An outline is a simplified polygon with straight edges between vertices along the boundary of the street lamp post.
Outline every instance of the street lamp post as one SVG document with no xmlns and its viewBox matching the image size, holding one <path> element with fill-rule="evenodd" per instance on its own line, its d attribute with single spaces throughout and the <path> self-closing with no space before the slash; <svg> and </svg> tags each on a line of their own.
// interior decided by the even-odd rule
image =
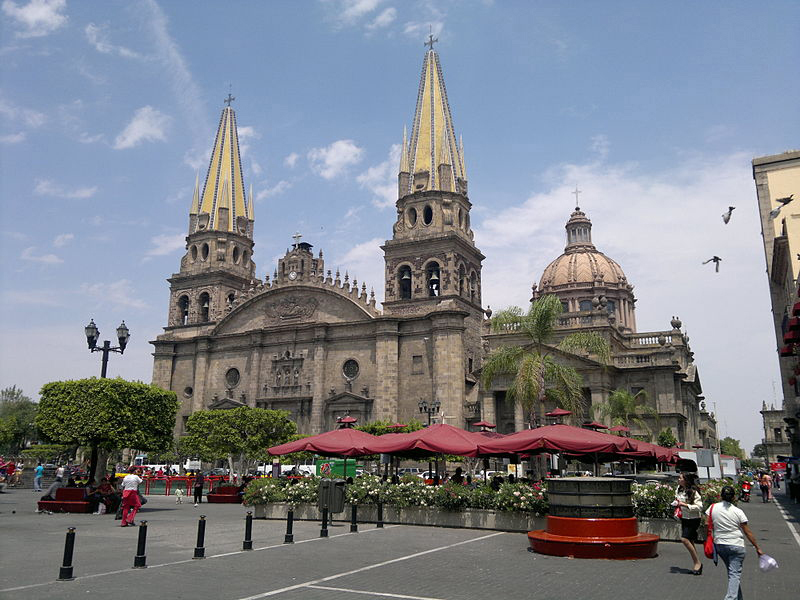
<svg viewBox="0 0 800 600">
<path fill-rule="evenodd" d="M 97 342 L 99 338 L 100 332 L 92 318 L 89 323 L 85 328 L 85 334 L 90 352 L 102 352 L 102 357 L 101 378 L 106 378 L 109 353 L 116 352 L 123 354 L 129 340 L 130 334 L 129 330 L 123 321 L 116 330 L 119 346 L 113 348 L 108 340 L 104 341 L 102 347 L 97 347 Z M 94 481 L 97 468 L 98 456 L 98 448 L 97 443 L 91 443 L 91 460 L 89 478 L 90 483 Z"/>
<path fill-rule="evenodd" d="M 419 410 L 420 413 L 427 414 L 428 421 L 427 426 L 431 426 L 433 415 L 439 412 L 441 406 L 441 402 L 435 399 L 430 403 L 423 399 L 421 399 L 418 404 Z M 432 471 L 432 462 L 429 460 L 428 467 L 428 474 L 430 475 Z"/>
<path fill-rule="evenodd" d="M 105 340 L 102 347 L 97 347 L 97 342 L 99 338 L 100 332 L 93 320 L 85 327 L 85 333 L 87 340 L 88 347 L 91 352 L 103 352 L 102 357 L 101 378 L 106 378 L 109 353 L 116 352 L 123 354 L 129 340 L 130 336 L 129 330 L 123 321 L 116 330 L 119 346 L 111 348 L 110 341 Z"/>
</svg>

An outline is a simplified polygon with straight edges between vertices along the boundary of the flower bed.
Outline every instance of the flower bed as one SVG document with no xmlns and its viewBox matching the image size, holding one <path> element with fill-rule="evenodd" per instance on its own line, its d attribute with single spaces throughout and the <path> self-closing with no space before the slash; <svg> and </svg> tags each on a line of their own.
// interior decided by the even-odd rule
<svg viewBox="0 0 800 600">
<path fill-rule="evenodd" d="M 420 478 L 406 477 L 397 484 L 388 484 L 373 476 L 364 476 L 346 486 L 345 502 L 360 506 L 370 506 L 381 503 L 385 506 L 400 509 L 412 507 L 433 508 L 454 512 L 472 509 L 480 509 L 503 512 L 530 513 L 535 516 L 547 515 L 548 511 L 546 484 L 502 483 L 497 491 L 482 483 L 474 487 L 450 483 L 440 486 L 427 486 Z M 244 496 L 244 505 L 255 506 L 273 503 L 286 503 L 294 506 L 317 503 L 319 477 L 310 477 L 291 481 L 267 478 L 255 480 L 247 486 Z M 672 517 L 676 486 L 662 483 L 633 484 L 633 496 L 634 514 L 640 519 L 666 519 Z M 700 486 L 706 508 L 713 502 L 719 501 L 719 491 L 723 485 L 731 484 L 731 480 L 713 480 Z"/>
</svg>

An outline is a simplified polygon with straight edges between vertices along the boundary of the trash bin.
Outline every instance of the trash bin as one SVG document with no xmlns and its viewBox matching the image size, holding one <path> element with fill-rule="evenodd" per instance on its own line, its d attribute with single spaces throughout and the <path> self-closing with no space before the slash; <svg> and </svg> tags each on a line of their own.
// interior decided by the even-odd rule
<svg viewBox="0 0 800 600">
<path fill-rule="evenodd" d="M 345 497 L 345 480 L 341 479 L 322 479 L 319 484 L 318 507 L 321 510 L 326 507 L 330 513 L 339 513 L 344 511 Z"/>
</svg>

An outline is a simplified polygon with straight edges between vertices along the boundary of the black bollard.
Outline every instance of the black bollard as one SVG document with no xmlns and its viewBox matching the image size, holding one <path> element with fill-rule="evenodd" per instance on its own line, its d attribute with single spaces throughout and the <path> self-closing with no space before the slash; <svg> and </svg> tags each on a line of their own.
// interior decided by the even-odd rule
<svg viewBox="0 0 800 600">
<path fill-rule="evenodd" d="M 196 546 L 194 550 L 194 554 L 193 559 L 204 559 L 205 557 L 204 539 L 206 522 L 205 519 L 205 515 L 201 515 L 198 523 L 197 542 Z"/>
<path fill-rule="evenodd" d="M 139 527 L 137 549 L 137 553 L 134 558 L 134 563 L 132 568 L 147 568 L 146 563 L 146 553 L 147 521 L 145 520 L 141 520 Z"/>
<path fill-rule="evenodd" d="M 351 516 L 350 533 L 358 533 L 357 516 L 357 505 L 353 503 L 351 510 Z"/>
<path fill-rule="evenodd" d="M 328 537 L 328 508 L 322 508 L 322 525 L 320 533 L 320 538 L 324 538 Z"/>
<path fill-rule="evenodd" d="M 377 506 L 378 517 L 377 518 L 377 528 L 383 528 L 384 525 L 383 520 L 383 506 L 382 502 L 379 502 Z"/>
<path fill-rule="evenodd" d="M 287 523 L 286 532 L 285 536 L 284 543 L 294 543 L 293 536 L 293 509 L 289 509 L 287 516 Z"/>
<path fill-rule="evenodd" d="M 75 527 L 69 527 L 66 535 L 63 559 L 63 563 L 60 569 L 58 580 L 61 581 L 67 581 L 74 580 L 72 563 L 75 539 Z"/>
<path fill-rule="evenodd" d="M 243 542 L 243 550 L 253 550 L 252 535 L 252 521 L 253 517 L 251 511 L 248 511 L 246 516 L 245 531 L 245 538 Z"/>
</svg>

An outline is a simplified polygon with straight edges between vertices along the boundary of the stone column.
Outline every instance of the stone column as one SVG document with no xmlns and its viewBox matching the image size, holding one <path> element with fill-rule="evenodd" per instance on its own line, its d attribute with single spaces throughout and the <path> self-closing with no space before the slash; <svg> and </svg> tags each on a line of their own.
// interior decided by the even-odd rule
<svg viewBox="0 0 800 600">
<path fill-rule="evenodd" d="M 194 369 L 193 395 L 191 413 L 205 409 L 207 401 L 211 399 L 205 397 L 207 392 L 208 366 L 212 344 L 210 339 L 206 338 L 202 338 L 197 341 L 196 350 L 196 355 Z"/>
<path fill-rule="evenodd" d="M 515 431 L 520 431 L 528 429 L 529 423 L 529 415 L 524 410 L 522 406 L 519 402 L 515 402 L 514 407 L 514 421 Z M 505 400 L 508 402 L 509 400 Z"/>
<path fill-rule="evenodd" d="M 325 388 L 325 372 L 326 342 L 327 328 L 324 326 L 319 326 L 314 329 L 313 362 L 312 395 L 311 416 L 310 421 L 312 430 L 311 434 L 318 434 L 323 432 L 324 419 L 323 408 L 327 396 Z"/>
<path fill-rule="evenodd" d="M 480 400 L 481 402 L 481 412 L 482 420 L 499 425 L 497 422 L 496 409 L 496 404 L 493 392 L 489 391 L 481 392 Z"/>
<path fill-rule="evenodd" d="M 251 353 L 248 362 L 247 406 L 255 407 L 256 399 L 263 384 L 261 369 L 261 361 L 263 353 L 262 340 L 262 334 L 259 332 L 250 334 Z"/>
<path fill-rule="evenodd" d="M 465 383 L 463 337 L 465 327 L 463 314 L 452 312 L 431 315 L 433 351 L 433 382 L 434 396 L 441 404 L 441 409 L 445 417 L 444 422 L 457 427 L 463 427 L 465 423 L 464 413 Z"/>
<path fill-rule="evenodd" d="M 397 419 L 398 409 L 398 377 L 399 343 L 398 320 L 381 320 L 376 323 L 376 372 L 377 386 L 375 397 L 374 417 L 378 420 L 387 420 L 392 421 Z"/>
</svg>

